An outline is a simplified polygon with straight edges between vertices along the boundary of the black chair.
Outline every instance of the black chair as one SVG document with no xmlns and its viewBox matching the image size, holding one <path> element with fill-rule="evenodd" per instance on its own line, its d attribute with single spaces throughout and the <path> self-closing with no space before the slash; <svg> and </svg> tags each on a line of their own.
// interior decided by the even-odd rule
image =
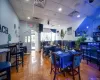
<svg viewBox="0 0 100 80">
<path fill-rule="evenodd" d="M 71 70 L 70 70 L 72 77 L 73 75 L 73 80 L 75 80 L 75 75 L 79 74 L 77 75 L 79 75 L 79 80 L 81 80 L 80 72 L 80 68 L 81 58 L 82 58 L 80 53 L 76 54 L 75 55 L 74 53 L 73 58 L 72 66 L 70 66 Z"/>
<path fill-rule="evenodd" d="M 73 80 L 75 80 L 75 77 L 73 77 L 77 74 L 79 74 L 79 80 L 81 80 L 80 73 L 80 65 L 82 57 L 81 58 L 81 53 L 79 54 L 74 54 L 73 59 L 72 70 Z M 77 68 L 78 70 L 79 71 L 76 70 Z"/>
<path fill-rule="evenodd" d="M 10 59 L 15 58 L 15 62 L 12 63 L 16 63 L 11 65 L 13 66 L 11 67 L 16 66 L 16 69 L 18 73 L 18 71 L 19 64 L 22 64 L 22 68 L 23 67 L 24 61 L 24 54 L 23 49 L 19 49 L 18 51 L 17 46 L 16 44 L 9 46 L 10 50 Z"/>
<path fill-rule="evenodd" d="M 70 62 L 65 65 L 65 68 L 63 68 L 60 67 L 60 63 L 59 58 L 56 54 L 51 51 L 50 50 L 51 63 L 51 68 L 50 75 L 53 71 L 54 72 L 54 76 L 53 80 L 57 79 L 56 78 L 56 75 L 62 73 L 64 76 L 65 78 L 65 69 L 66 68 L 72 65 L 72 62 Z"/>
<path fill-rule="evenodd" d="M 0 80 L 11 80 L 11 73 L 10 69 L 11 67 L 11 63 L 9 62 L 0 62 Z M 5 78 L 5 76 L 6 76 L 6 77 Z"/>
<path fill-rule="evenodd" d="M 60 73 L 60 65 L 58 60 L 57 62 L 56 55 L 51 51 L 50 51 L 51 63 L 51 69 L 50 73 L 51 75 L 52 71 L 54 72 L 54 76 L 53 80 L 57 79 L 56 78 L 57 73 Z"/>
</svg>

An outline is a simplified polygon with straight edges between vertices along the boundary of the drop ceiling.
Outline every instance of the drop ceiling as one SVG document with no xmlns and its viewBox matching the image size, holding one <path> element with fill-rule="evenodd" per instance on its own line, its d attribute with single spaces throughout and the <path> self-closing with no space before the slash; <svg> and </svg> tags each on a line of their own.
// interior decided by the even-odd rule
<svg viewBox="0 0 100 80">
<path fill-rule="evenodd" d="M 89 16 L 95 12 L 96 8 L 100 7 L 100 0 L 94 0 L 94 2 L 90 4 L 88 1 L 89 0 L 44 0 L 46 1 L 46 5 L 45 3 L 44 8 L 39 7 L 34 5 L 34 0 L 28 0 L 30 1 L 22 0 L 9 0 L 11 4 L 19 18 L 21 20 L 32 22 L 36 22 L 34 21 L 39 22 L 44 24 L 48 24 L 47 23 L 49 19 L 51 25 L 54 26 L 59 26 L 57 25 L 65 26 L 69 26 L 74 23 L 86 17 L 87 16 Z M 72 16 L 72 17 L 67 15 L 69 15 L 69 14 L 73 12 L 74 11 L 75 11 L 79 12 L 80 18 L 77 18 L 77 15 Z M 57 10 L 60 8 L 62 8 L 62 11 L 60 12 Z M 26 18 L 28 17 L 32 18 L 29 20 Z M 32 17 L 38 18 L 37 20 Z"/>
</svg>

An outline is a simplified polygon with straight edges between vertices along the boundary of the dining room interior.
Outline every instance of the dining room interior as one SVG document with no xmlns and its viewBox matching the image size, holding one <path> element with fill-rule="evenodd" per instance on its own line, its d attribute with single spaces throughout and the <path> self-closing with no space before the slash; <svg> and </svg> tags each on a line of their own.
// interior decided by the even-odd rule
<svg viewBox="0 0 100 80">
<path fill-rule="evenodd" d="M 100 80 L 100 0 L 0 0 L 0 80 Z"/>
</svg>

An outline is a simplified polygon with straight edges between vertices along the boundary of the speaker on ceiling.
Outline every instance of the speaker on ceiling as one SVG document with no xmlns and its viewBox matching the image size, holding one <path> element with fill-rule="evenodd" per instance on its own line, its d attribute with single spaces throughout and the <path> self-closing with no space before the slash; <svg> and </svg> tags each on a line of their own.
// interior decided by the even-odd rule
<svg viewBox="0 0 100 80">
<path fill-rule="evenodd" d="M 43 24 L 39 24 L 39 32 L 43 32 Z"/>
<path fill-rule="evenodd" d="M 94 2 L 94 0 L 89 0 L 89 4 L 90 3 Z"/>
</svg>

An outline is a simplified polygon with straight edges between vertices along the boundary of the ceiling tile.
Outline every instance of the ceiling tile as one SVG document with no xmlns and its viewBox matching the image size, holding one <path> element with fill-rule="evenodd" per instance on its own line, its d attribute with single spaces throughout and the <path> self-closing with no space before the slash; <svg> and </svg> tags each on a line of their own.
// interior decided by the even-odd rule
<svg viewBox="0 0 100 80">
<path fill-rule="evenodd" d="M 23 8 L 23 10 L 26 10 L 31 12 L 31 10 L 32 12 L 34 8 L 33 7 L 35 6 L 31 5 L 30 5 L 26 3 L 21 2 L 21 4 Z"/>
<path fill-rule="evenodd" d="M 73 11 L 73 10 L 67 7 L 57 3 L 50 0 L 47 0 L 45 8 L 46 9 L 56 12 L 67 15 L 71 12 Z M 62 8 L 62 12 L 57 11 L 59 10 L 57 9 Z M 52 5 L 52 6 L 51 7 L 51 5 Z"/>
<path fill-rule="evenodd" d="M 22 9 L 22 6 L 20 1 L 18 0 L 10 0 L 11 4 L 12 4 L 13 8 L 20 9 Z"/>
</svg>

